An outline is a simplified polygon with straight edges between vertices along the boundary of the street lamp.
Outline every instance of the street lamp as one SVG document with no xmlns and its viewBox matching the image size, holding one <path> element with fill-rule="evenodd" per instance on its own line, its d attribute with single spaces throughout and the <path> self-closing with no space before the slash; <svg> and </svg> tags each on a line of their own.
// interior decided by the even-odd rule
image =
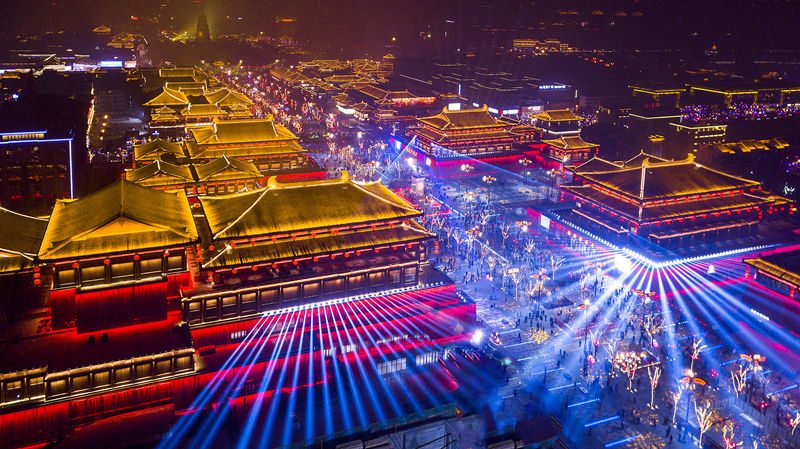
<svg viewBox="0 0 800 449">
<path fill-rule="evenodd" d="M 487 204 L 491 205 L 490 196 L 490 191 L 491 193 L 490 187 L 493 182 L 497 181 L 498 180 L 494 177 L 490 175 L 484 175 L 482 179 L 487 185 Z"/>
</svg>

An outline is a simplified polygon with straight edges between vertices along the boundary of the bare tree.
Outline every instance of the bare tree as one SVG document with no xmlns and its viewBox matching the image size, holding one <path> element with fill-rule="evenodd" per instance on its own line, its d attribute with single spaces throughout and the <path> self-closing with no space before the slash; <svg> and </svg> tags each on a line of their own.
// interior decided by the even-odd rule
<svg viewBox="0 0 800 449">
<path fill-rule="evenodd" d="M 704 405 L 698 406 L 696 400 L 694 404 L 695 413 L 696 417 L 700 431 L 698 445 L 700 447 L 702 447 L 702 439 L 704 434 L 711 428 L 712 424 L 712 416 L 714 411 L 710 408 L 710 403 L 706 402 Z"/>
<path fill-rule="evenodd" d="M 562 265 L 564 261 L 564 257 L 551 254 L 550 258 L 552 271 L 552 278 L 555 279 L 556 277 L 556 270 Z"/>
<path fill-rule="evenodd" d="M 682 396 L 684 389 L 679 385 L 677 391 L 675 392 L 670 392 L 674 402 L 673 411 L 672 424 L 675 425 L 676 416 L 679 402 Z"/>
<path fill-rule="evenodd" d="M 659 381 L 662 371 L 659 366 L 652 367 L 652 369 L 648 366 L 647 370 L 650 382 L 651 390 L 651 400 L 649 405 L 651 409 L 655 409 L 654 397 L 654 393 Z"/>
<path fill-rule="evenodd" d="M 746 384 L 747 375 L 751 369 L 751 366 L 747 364 L 741 364 L 736 368 L 731 370 L 732 383 L 734 388 L 734 391 L 737 397 L 743 390 Z"/>
<path fill-rule="evenodd" d="M 723 441 L 726 449 L 734 449 L 739 445 L 733 440 L 735 439 L 734 426 L 734 421 L 728 421 L 723 428 Z"/>
<path fill-rule="evenodd" d="M 694 372 L 693 367 L 695 360 L 699 359 L 699 354 L 702 350 L 706 348 L 706 345 L 702 344 L 702 339 L 699 340 L 695 339 L 692 345 L 692 349 L 690 369 L 691 372 Z"/>
</svg>

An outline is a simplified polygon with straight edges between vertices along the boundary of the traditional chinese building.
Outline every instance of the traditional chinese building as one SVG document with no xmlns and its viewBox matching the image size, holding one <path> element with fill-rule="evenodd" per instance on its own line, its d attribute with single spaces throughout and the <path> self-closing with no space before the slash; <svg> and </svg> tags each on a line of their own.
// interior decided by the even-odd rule
<svg viewBox="0 0 800 449">
<path fill-rule="evenodd" d="M 692 156 L 680 161 L 669 161 L 642 153 L 633 159 L 618 163 L 610 162 L 596 157 L 580 165 L 569 168 L 574 177 L 572 184 L 561 186 L 564 191 L 574 196 L 578 204 L 570 214 L 574 222 L 596 233 L 624 240 L 630 235 L 637 235 L 665 247 L 680 247 L 696 241 L 716 242 L 755 235 L 764 213 L 772 214 L 776 209 L 790 207 L 779 200 L 760 192 L 760 183 L 718 171 L 695 162 Z"/>
<path fill-rule="evenodd" d="M 176 161 L 181 161 L 187 157 L 183 147 L 180 142 L 176 142 L 157 138 L 144 143 L 134 145 L 134 167 L 140 167 L 160 159 L 168 162 L 177 163 Z"/>
<path fill-rule="evenodd" d="M 534 126 L 541 128 L 544 133 L 544 137 L 551 139 L 556 139 L 562 136 L 571 136 L 580 134 L 580 122 L 582 118 L 575 115 L 570 109 L 561 109 L 557 110 L 547 110 L 532 117 Z"/>
<path fill-rule="evenodd" d="M 127 170 L 125 174 L 127 180 L 141 185 L 160 190 L 169 190 L 184 189 L 189 196 L 204 195 L 217 195 L 233 193 L 259 188 L 265 178 L 252 162 L 238 160 L 223 156 L 216 160 L 200 164 L 178 165 L 159 160 L 135 169 Z"/>
<path fill-rule="evenodd" d="M 107 435 L 143 442 L 162 437 L 179 417 L 234 404 L 246 411 L 265 396 L 318 387 L 331 394 L 381 380 L 379 376 L 392 373 L 396 382 L 406 369 L 444 395 L 459 387 L 453 376 L 436 363 L 446 349 L 469 340 L 476 324 L 474 304 L 455 293 L 455 285 L 428 263 L 426 241 L 434 237 L 414 220 L 422 214 L 380 184 L 357 184 L 344 175 L 341 179 L 285 184 L 272 177 L 266 187 L 254 191 L 201 199 L 192 207 L 183 191 L 160 192 L 123 180 L 81 199 L 58 202 L 48 222 L 0 210 L 0 246 L 29 260 L 9 269 L 28 280 L 46 300 L 46 308 L 21 322 L 16 339 L 5 339 L 2 355 L 6 358 L 0 373 L 0 439 L 10 446 L 35 445 L 62 438 L 96 437 L 100 426 L 109 426 Z M 387 391 L 397 403 L 430 397 L 431 389 Z M 233 421 L 243 425 L 247 413 L 231 414 Z M 126 431 L 133 421 L 142 424 L 134 434 Z M 272 375 L 287 368 L 294 376 Z"/>
<path fill-rule="evenodd" d="M 504 154 L 511 152 L 515 137 L 508 132 L 508 125 L 498 121 L 489 114 L 486 106 L 481 108 L 453 110 L 446 107 L 437 115 L 418 119 L 418 125 L 408 130 L 410 135 L 417 138 L 417 143 L 424 153 L 438 159 L 458 157 L 465 155 L 475 158 Z"/>
<path fill-rule="evenodd" d="M 599 145 L 585 142 L 578 134 L 574 136 L 562 136 L 556 139 L 543 141 L 547 146 L 549 156 L 565 165 L 572 165 L 587 161 L 596 155 Z"/>
</svg>

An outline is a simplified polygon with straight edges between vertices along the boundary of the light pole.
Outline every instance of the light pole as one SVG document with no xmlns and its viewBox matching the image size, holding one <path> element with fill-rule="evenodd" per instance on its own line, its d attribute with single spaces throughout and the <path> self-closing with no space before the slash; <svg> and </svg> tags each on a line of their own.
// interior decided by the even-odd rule
<svg viewBox="0 0 800 449">
<path fill-rule="evenodd" d="M 496 178 L 490 175 L 484 175 L 482 179 L 487 185 L 487 204 L 490 208 L 491 206 L 491 202 L 490 197 L 491 187 L 490 189 L 491 184 L 497 180 Z"/>
</svg>

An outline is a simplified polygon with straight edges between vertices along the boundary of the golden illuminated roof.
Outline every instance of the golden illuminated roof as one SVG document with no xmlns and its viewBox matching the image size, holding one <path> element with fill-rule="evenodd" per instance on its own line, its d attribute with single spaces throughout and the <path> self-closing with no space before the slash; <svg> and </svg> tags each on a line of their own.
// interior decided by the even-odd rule
<svg viewBox="0 0 800 449">
<path fill-rule="evenodd" d="M 743 260 L 743 262 L 778 279 L 782 280 L 795 286 L 800 286 L 800 251 L 795 250 L 786 252 L 767 255 Z"/>
<path fill-rule="evenodd" d="M 223 116 L 228 114 L 225 111 L 221 110 L 217 104 L 190 104 L 189 106 L 181 111 L 181 115 L 185 117 L 190 116 Z"/>
<path fill-rule="evenodd" d="M 760 187 L 760 183 L 731 175 L 710 168 L 695 162 L 693 156 L 689 155 L 687 159 L 680 161 L 653 161 L 648 158 L 643 159 L 641 166 L 627 167 L 605 172 L 582 172 L 576 168 L 575 173 L 593 183 L 632 198 L 643 200 L 647 200 L 699 194 L 737 189 L 747 189 Z"/>
<path fill-rule="evenodd" d="M 213 238 L 236 238 L 298 231 L 419 216 L 419 212 L 380 183 L 359 184 L 350 180 L 346 171 L 339 179 L 290 183 L 279 183 L 274 176 L 269 179 L 267 187 L 252 192 L 218 197 L 201 197 L 201 201 Z"/>
<path fill-rule="evenodd" d="M 488 113 L 488 108 L 485 104 L 483 107 L 473 109 L 451 110 L 445 107 L 440 114 L 434 116 L 417 119 L 420 121 L 440 130 L 446 130 L 476 128 L 484 128 L 489 127 L 504 128 L 506 125 L 499 123 Z"/>
<path fill-rule="evenodd" d="M 134 145 L 134 160 L 138 161 L 143 160 L 154 160 L 164 154 L 172 154 L 178 157 L 184 157 L 184 152 L 180 143 L 176 142 L 172 142 L 158 138 L 143 144 Z"/>
<path fill-rule="evenodd" d="M 704 146 L 703 149 L 732 154 L 741 153 L 747 153 L 753 151 L 768 151 L 772 149 L 780 150 L 790 146 L 787 142 L 779 137 L 771 139 L 755 140 L 745 140 L 734 142 L 712 144 Z"/>
<path fill-rule="evenodd" d="M 215 118 L 213 125 L 194 128 L 190 130 L 198 145 L 229 144 L 240 143 L 262 143 L 297 140 L 296 136 L 283 126 L 275 124 L 273 120 L 269 119 L 220 120 Z"/>
<path fill-rule="evenodd" d="M 30 266 L 34 257 L 38 252 L 47 226 L 47 220 L 22 214 L 0 207 L 0 273 L 17 270 Z"/>
<path fill-rule="evenodd" d="M 194 182 L 190 167 L 173 164 L 157 159 L 155 161 L 140 168 L 126 170 L 125 176 L 128 181 L 137 183 L 146 186 L 183 184 L 189 182 Z"/>
<path fill-rule="evenodd" d="M 641 168 L 643 164 L 646 160 L 652 163 L 661 162 L 669 162 L 669 160 L 649 154 L 640 151 L 640 153 L 632 158 L 627 160 L 622 163 L 625 168 Z"/>
<path fill-rule="evenodd" d="M 188 95 L 193 95 L 188 92 L 195 92 L 199 89 L 202 94 L 206 87 L 204 82 L 187 82 L 183 81 L 177 82 L 171 82 L 169 81 L 165 83 L 164 87 L 169 89 L 176 90 L 186 93 Z"/>
<path fill-rule="evenodd" d="M 260 172 L 252 162 L 244 161 L 228 157 L 227 155 L 223 155 L 222 157 L 204 164 L 194 166 L 199 181 L 203 182 L 212 179 L 230 179 L 253 178 L 259 178 L 262 176 Z"/>
<path fill-rule="evenodd" d="M 587 173 L 608 172 L 618 170 L 624 168 L 622 163 L 608 161 L 596 156 L 579 165 L 566 167 L 568 170 L 578 174 Z"/>
<path fill-rule="evenodd" d="M 221 88 L 221 89 L 205 94 L 205 96 L 209 103 L 216 104 L 222 106 L 236 106 L 240 105 L 245 106 L 251 106 L 254 104 L 248 97 L 241 93 L 225 88 Z"/>
<path fill-rule="evenodd" d="M 163 78 L 182 77 L 194 77 L 196 72 L 194 68 L 188 67 L 183 68 L 163 68 L 159 69 L 159 76 Z"/>
<path fill-rule="evenodd" d="M 161 93 L 154 98 L 144 104 L 144 106 L 171 106 L 188 105 L 190 102 L 184 93 L 179 91 L 164 87 Z"/>
<path fill-rule="evenodd" d="M 561 110 L 547 110 L 539 114 L 534 115 L 533 117 L 540 120 L 545 121 L 572 121 L 581 120 L 583 117 L 576 116 L 571 110 L 567 109 L 563 109 Z"/>
<path fill-rule="evenodd" d="M 551 146 L 565 150 L 575 150 L 596 148 L 599 145 L 585 142 L 580 136 L 562 136 L 557 139 L 551 140 L 544 140 L 543 142 Z"/>
<path fill-rule="evenodd" d="M 150 189 L 125 180 L 119 180 L 113 184 L 82 198 L 73 200 L 57 200 L 50 218 L 38 256 L 43 260 L 54 260 L 98 256 L 157 248 L 161 249 L 195 242 L 198 236 L 185 191 L 166 192 Z"/>
</svg>

